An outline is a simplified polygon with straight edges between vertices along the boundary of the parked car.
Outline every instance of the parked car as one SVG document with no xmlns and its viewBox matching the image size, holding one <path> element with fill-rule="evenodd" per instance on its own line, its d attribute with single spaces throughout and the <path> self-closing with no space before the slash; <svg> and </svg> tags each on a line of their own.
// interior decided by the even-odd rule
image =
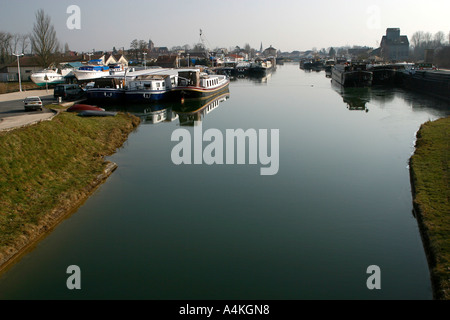
<svg viewBox="0 0 450 320">
<path fill-rule="evenodd" d="M 80 98 L 84 93 L 83 89 L 77 84 L 61 84 L 54 87 L 54 98 L 63 97 L 61 98 L 65 100 L 74 99 Z"/>
<path fill-rule="evenodd" d="M 24 107 L 26 111 L 33 110 L 42 110 L 43 106 L 43 104 L 39 96 L 32 96 L 30 97 L 25 98 L 24 103 Z"/>
</svg>

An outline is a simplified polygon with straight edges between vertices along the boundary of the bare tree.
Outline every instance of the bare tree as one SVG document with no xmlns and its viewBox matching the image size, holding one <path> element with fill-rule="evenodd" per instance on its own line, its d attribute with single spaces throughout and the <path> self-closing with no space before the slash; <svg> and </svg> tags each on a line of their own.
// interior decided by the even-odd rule
<svg viewBox="0 0 450 320">
<path fill-rule="evenodd" d="M 411 42 L 413 46 L 414 47 L 416 48 L 420 46 L 424 40 L 424 32 L 422 31 L 418 31 L 414 33 L 411 38 Z"/>
<path fill-rule="evenodd" d="M 147 42 L 143 40 L 139 40 L 138 46 L 140 51 L 146 50 L 148 48 L 148 44 Z"/>
<path fill-rule="evenodd" d="M 424 42 L 425 46 L 429 47 L 432 46 L 432 40 L 433 36 L 430 32 L 426 32 L 424 35 Z"/>
<path fill-rule="evenodd" d="M 143 53 L 147 51 L 148 46 L 148 42 L 143 40 L 139 40 L 138 47 L 140 57 L 143 58 Z"/>
<path fill-rule="evenodd" d="M 6 32 L 0 32 L 0 64 L 6 64 L 12 61 L 11 43 L 13 37 L 10 33 Z"/>
<path fill-rule="evenodd" d="M 11 52 L 13 53 L 17 53 L 21 36 L 20 34 L 16 33 L 12 35 L 11 48 Z"/>
<path fill-rule="evenodd" d="M 30 41 L 30 36 L 29 34 L 25 34 L 20 36 L 19 42 L 20 50 L 22 54 L 26 54 L 25 53 L 29 45 Z"/>
<path fill-rule="evenodd" d="M 444 32 L 440 31 L 438 31 L 434 36 L 434 46 L 437 47 L 441 46 L 445 41 L 445 37 Z"/>
<path fill-rule="evenodd" d="M 135 39 L 131 42 L 130 47 L 134 53 L 135 59 L 138 59 L 138 55 L 139 41 L 136 39 Z"/>
<path fill-rule="evenodd" d="M 33 50 L 37 57 L 39 64 L 44 67 L 48 67 L 53 61 L 54 63 L 55 54 L 59 49 L 59 42 L 56 36 L 56 32 L 51 22 L 50 16 L 46 15 L 42 8 L 36 12 L 36 21 L 33 28 L 33 32 L 31 36 L 31 42 Z"/>
</svg>

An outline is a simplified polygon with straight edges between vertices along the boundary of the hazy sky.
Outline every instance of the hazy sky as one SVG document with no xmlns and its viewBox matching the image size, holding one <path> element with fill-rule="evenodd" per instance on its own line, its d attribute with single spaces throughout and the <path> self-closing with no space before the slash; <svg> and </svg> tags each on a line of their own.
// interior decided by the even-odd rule
<svg viewBox="0 0 450 320">
<path fill-rule="evenodd" d="M 204 36 L 211 48 L 243 46 L 247 43 L 258 50 L 262 41 L 264 48 L 270 45 L 282 51 L 305 50 L 315 47 L 319 49 L 333 46 L 356 45 L 378 46 L 382 36 L 388 27 L 397 27 L 401 29 L 401 33 L 410 36 L 417 30 L 434 33 L 442 30 L 446 35 L 447 42 L 450 29 L 450 0 L 389 0 L 307 0 L 221 0 L 145 0 L 89 0 L 0 0 L 0 31 L 15 33 L 28 33 L 32 31 L 36 11 L 41 8 L 50 16 L 62 46 L 68 42 L 70 49 L 78 51 L 105 50 L 124 47 L 128 49 L 133 39 L 151 40 L 158 46 L 193 45 L 199 41 L 199 29 L 203 30 Z M 70 15 L 66 9 L 71 5 L 78 5 L 81 11 L 80 19 L 81 29 L 70 30 L 66 23 Z"/>
</svg>

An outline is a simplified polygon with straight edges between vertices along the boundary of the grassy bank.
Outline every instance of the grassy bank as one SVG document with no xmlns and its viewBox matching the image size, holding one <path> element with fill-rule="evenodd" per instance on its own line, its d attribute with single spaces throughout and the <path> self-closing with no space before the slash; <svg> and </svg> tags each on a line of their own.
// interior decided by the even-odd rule
<svg viewBox="0 0 450 320">
<path fill-rule="evenodd" d="M 79 117 L 75 114 L 63 112 L 50 121 L 42 122 L 36 125 L 8 132 L 0 133 L 0 268 L 12 256 L 17 254 L 23 247 L 46 231 L 91 193 L 98 183 L 97 177 L 104 172 L 107 163 L 103 157 L 114 153 L 123 143 L 138 124 L 140 119 L 130 115 L 120 114 L 115 117 L 87 118 Z"/>
<path fill-rule="evenodd" d="M 20 91 L 20 87 L 18 82 L 14 82 L 8 83 L 10 82 L 6 83 L 0 83 L 0 94 L 16 92 Z M 30 81 L 31 82 L 22 82 L 22 90 L 27 90 L 25 91 L 41 89 L 36 84 Z M 45 87 L 42 88 L 45 89 Z"/>
<path fill-rule="evenodd" d="M 417 135 L 416 150 L 410 161 L 411 175 L 414 197 L 414 206 L 421 230 L 429 261 L 434 289 L 435 298 L 449 300 L 450 296 L 450 204 L 449 200 L 450 194 L 450 176 L 449 167 L 450 145 L 450 117 L 432 122 L 428 122 L 422 125 Z"/>
</svg>

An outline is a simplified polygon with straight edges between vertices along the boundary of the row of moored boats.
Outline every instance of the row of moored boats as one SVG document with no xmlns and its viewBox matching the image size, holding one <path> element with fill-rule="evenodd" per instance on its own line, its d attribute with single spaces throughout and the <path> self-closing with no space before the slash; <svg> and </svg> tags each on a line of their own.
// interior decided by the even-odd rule
<svg viewBox="0 0 450 320">
<path fill-rule="evenodd" d="M 201 98 L 210 96 L 221 92 L 227 89 L 230 81 L 226 75 L 209 74 L 198 68 L 175 69 L 157 68 L 128 72 L 128 70 L 99 78 L 89 83 L 86 89 L 87 98 L 90 100 L 117 101 L 124 100 L 135 102 L 145 102 L 167 100 L 178 100 L 192 98 Z"/>
<path fill-rule="evenodd" d="M 327 77 L 330 77 L 337 84 L 346 87 L 368 87 L 374 85 L 392 85 L 403 81 L 404 76 L 410 74 L 416 70 L 423 69 L 423 66 L 419 67 L 412 63 L 380 63 L 374 64 L 357 61 L 351 61 L 335 59 L 326 60 L 318 59 L 300 61 L 300 68 L 305 70 L 318 71 L 325 70 Z M 427 65 L 427 68 L 433 68 Z"/>
<path fill-rule="evenodd" d="M 137 102 L 157 101 L 167 99 L 201 98 L 218 93 L 228 87 L 229 79 L 227 75 L 211 74 L 200 68 L 175 69 L 171 68 L 154 68 L 139 70 L 132 68 L 128 69 L 119 64 L 105 66 L 92 60 L 88 65 L 82 66 L 76 69 L 72 68 L 46 69 L 31 75 L 31 80 L 39 86 L 63 84 L 68 82 L 69 78 L 76 78 L 77 82 L 86 84 L 87 99 L 94 100 L 115 101 L 124 99 Z"/>
</svg>

